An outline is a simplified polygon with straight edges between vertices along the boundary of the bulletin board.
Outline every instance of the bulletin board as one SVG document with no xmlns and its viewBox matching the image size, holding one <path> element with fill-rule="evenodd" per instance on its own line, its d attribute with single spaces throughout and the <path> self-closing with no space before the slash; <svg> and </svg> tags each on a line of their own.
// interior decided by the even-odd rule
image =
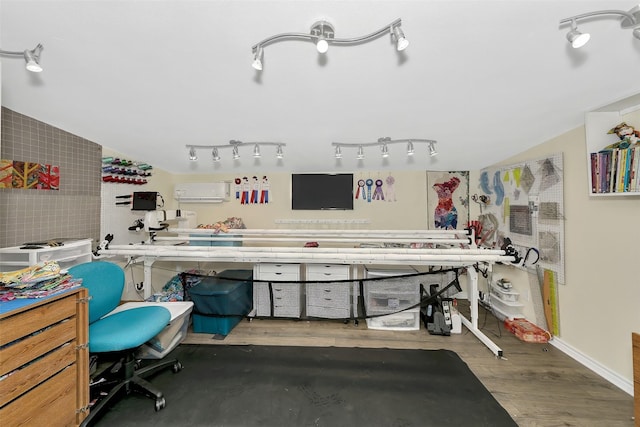
<svg viewBox="0 0 640 427">
<path fill-rule="evenodd" d="M 512 165 L 488 168 L 481 171 L 478 187 L 479 192 L 471 196 L 472 201 L 479 204 L 481 213 L 479 219 L 483 229 L 479 236 L 483 239 L 482 246 L 501 248 L 506 238 L 510 239 L 521 257 L 529 253 L 529 260 L 533 260 L 538 255 L 529 248 L 535 248 L 539 253 L 538 267 L 555 272 L 558 283 L 564 284 L 564 266 L 565 262 L 564 251 L 563 157 L 561 153 Z"/>
</svg>

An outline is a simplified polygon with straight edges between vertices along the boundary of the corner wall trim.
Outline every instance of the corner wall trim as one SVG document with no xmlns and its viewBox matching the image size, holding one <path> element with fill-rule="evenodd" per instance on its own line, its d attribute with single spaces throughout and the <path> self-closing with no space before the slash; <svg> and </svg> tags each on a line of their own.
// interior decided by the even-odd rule
<svg viewBox="0 0 640 427">
<path fill-rule="evenodd" d="M 549 343 L 572 358 L 599 375 L 631 396 L 634 394 L 631 380 L 625 378 L 574 348 L 557 337 L 554 337 Z"/>
</svg>

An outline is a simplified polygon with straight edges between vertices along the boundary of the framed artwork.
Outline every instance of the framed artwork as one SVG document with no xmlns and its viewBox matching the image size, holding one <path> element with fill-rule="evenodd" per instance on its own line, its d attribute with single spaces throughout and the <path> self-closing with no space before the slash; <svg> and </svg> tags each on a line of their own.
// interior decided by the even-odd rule
<svg viewBox="0 0 640 427">
<path fill-rule="evenodd" d="M 462 229 L 466 228 L 469 221 L 469 171 L 463 171 L 433 172 L 427 171 L 427 207 L 428 229 Z"/>
</svg>

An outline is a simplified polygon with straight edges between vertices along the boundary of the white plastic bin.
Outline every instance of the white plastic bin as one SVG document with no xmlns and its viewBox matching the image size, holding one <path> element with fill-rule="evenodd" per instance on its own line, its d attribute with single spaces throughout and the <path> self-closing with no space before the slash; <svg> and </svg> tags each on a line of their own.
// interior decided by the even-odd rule
<svg viewBox="0 0 640 427">
<path fill-rule="evenodd" d="M 491 307 L 494 313 L 498 319 L 502 320 L 507 319 L 513 320 L 514 318 L 518 318 L 522 317 L 522 311 L 524 304 L 515 302 L 511 302 L 503 300 L 493 294 L 490 294 L 490 301 Z"/>
<path fill-rule="evenodd" d="M 161 332 L 149 341 L 140 347 L 135 357 L 143 359 L 160 359 L 164 357 L 178 345 L 182 342 L 187 335 L 190 317 L 193 307 L 193 302 L 189 301 L 183 302 L 131 302 L 125 303 L 119 306 L 109 314 L 113 314 L 117 312 L 144 306 L 155 305 L 161 306 L 167 308 L 171 314 L 171 319 L 169 325 Z"/>
<path fill-rule="evenodd" d="M 420 330 L 420 307 L 398 312 L 416 304 L 420 301 L 420 293 L 418 280 L 414 277 L 410 279 L 390 279 L 389 281 L 365 282 L 365 303 L 368 314 L 376 315 L 388 312 L 393 314 L 368 318 L 367 323 L 368 329 L 404 331 Z M 374 265 L 366 265 L 365 270 L 365 278 L 389 277 L 407 275 L 417 273 L 412 266 Z"/>
</svg>

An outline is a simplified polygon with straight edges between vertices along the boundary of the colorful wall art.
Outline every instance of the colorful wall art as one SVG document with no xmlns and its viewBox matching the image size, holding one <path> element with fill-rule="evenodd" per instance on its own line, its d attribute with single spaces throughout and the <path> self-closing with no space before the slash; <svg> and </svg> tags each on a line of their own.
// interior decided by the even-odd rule
<svg viewBox="0 0 640 427">
<path fill-rule="evenodd" d="M 466 229 L 469 219 L 469 171 L 451 171 L 449 172 L 427 172 L 427 192 L 428 190 L 427 203 L 428 221 L 429 229 Z"/>
<path fill-rule="evenodd" d="M 60 182 L 60 173 L 59 166 L 31 162 L 27 162 L 3 159 L 0 159 L 0 188 L 40 189 L 43 190 L 58 190 Z"/>
</svg>

